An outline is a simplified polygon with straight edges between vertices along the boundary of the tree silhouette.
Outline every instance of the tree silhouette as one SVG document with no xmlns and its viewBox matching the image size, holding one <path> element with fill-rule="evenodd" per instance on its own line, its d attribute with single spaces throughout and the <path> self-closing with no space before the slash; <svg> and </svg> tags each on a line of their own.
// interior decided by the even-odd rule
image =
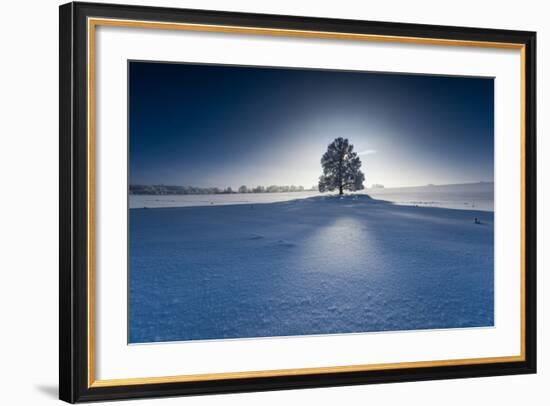
<svg viewBox="0 0 550 406">
<path fill-rule="evenodd" d="M 323 169 L 323 173 L 319 179 L 319 192 L 331 191 L 338 189 L 340 196 L 347 190 L 354 191 L 364 189 L 363 184 L 365 177 L 360 169 L 361 165 L 361 161 L 357 153 L 353 151 L 353 145 L 346 139 L 339 137 L 329 144 L 327 150 L 320 161 Z"/>
</svg>

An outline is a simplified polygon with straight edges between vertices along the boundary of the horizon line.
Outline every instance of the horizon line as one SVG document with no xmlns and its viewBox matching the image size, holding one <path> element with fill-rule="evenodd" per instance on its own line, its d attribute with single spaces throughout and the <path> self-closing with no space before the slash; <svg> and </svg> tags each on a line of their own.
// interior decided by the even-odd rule
<svg viewBox="0 0 550 406">
<path fill-rule="evenodd" d="M 389 186 L 387 187 L 382 184 L 373 183 L 369 186 L 365 186 L 362 190 L 369 189 L 391 189 L 404 188 L 425 187 L 448 186 L 483 184 L 494 183 L 494 180 L 481 180 L 479 181 L 472 181 L 452 183 L 428 183 L 416 185 L 398 186 Z M 139 186 L 144 187 L 152 187 L 157 186 L 168 187 L 183 187 L 205 189 L 214 189 L 225 190 L 229 188 L 234 189 L 230 186 L 199 186 L 188 184 L 175 184 L 153 183 L 129 183 L 128 187 L 135 187 Z M 305 191 L 311 191 L 311 187 L 306 187 L 301 184 L 264 184 L 266 185 L 256 184 L 250 187 L 245 184 L 241 184 L 236 190 L 241 186 L 245 186 L 250 189 L 259 187 L 263 187 L 267 188 L 271 186 L 282 187 L 289 187 L 293 186 L 298 188 L 303 187 Z"/>
</svg>

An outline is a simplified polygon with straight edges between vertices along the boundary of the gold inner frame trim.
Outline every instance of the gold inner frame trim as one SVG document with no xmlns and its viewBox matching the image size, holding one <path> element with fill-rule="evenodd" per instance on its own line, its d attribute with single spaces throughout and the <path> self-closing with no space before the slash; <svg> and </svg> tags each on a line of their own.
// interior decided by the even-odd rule
<svg viewBox="0 0 550 406">
<path fill-rule="evenodd" d="M 100 18 L 89 18 L 87 30 L 88 58 L 87 64 L 88 96 L 88 275 L 88 388 L 136 385 L 252 378 L 306 375 L 385 370 L 404 368 L 418 368 L 500 363 L 525 361 L 525 237 L 525 133 L 526 129 L 525 118 L 526 101 L 525 96 L 525 45 L 517 43 L 460 40 L 333 32 L 218 25 L 176 23 Z M 520 82 L 521 86 L 520 119 L 521 209 L 521 232 L 520 307 L 520 354 L 511 356 L 389 363 L 271 370 L 216 373 L 100 380 L 95 380 L 95 322 L 94 309 L 95 292 L 94 263 L 95 221 L 94 212 L 95 178 L 95 31 L 96 26 L 103 26 L 208 32 L 307 38 L 349 40 L 427 45 L 490 48 L 520 50 Z"/>
</svg>

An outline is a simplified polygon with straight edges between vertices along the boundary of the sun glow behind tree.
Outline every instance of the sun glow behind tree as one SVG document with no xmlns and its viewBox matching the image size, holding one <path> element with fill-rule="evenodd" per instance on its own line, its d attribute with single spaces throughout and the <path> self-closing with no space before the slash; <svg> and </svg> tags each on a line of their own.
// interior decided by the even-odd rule
<svg viewBox="0 0 550 406">
<path fill-rule="evenodd" d="M 396 187 L 488 181 L 493 181 L 494 86 L 492 78 L 453 77 L 405 74 L 211 65 L 202 64 L 155 63 L 134 61 L 129 63 L 129 173 L 131 185 L 190 185 L 202 188 L 216 188 L 238 190 L 239 186 L 302 185 L 307 189 L 318 183 L 320 158 L 334 138 L 342 134 L 351 141 L 361 160 L 368 159 L 368 183 Z"/>
</svg>

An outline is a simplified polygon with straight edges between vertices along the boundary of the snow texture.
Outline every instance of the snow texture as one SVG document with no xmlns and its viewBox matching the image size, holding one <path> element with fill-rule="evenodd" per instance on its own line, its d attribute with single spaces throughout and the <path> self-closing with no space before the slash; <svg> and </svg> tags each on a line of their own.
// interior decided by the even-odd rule
<svg viewBox="0 0 550 406">
<path fill-rule="evenodd" d="M 303 335 L 490 326 L 494 324 L 493 213 L 489 211 L 459 210 L 429 207 L 400 206 L 364 195 L 320 196 L 274 203 L 130 210 L 129 343 Z"/>
</svg>

